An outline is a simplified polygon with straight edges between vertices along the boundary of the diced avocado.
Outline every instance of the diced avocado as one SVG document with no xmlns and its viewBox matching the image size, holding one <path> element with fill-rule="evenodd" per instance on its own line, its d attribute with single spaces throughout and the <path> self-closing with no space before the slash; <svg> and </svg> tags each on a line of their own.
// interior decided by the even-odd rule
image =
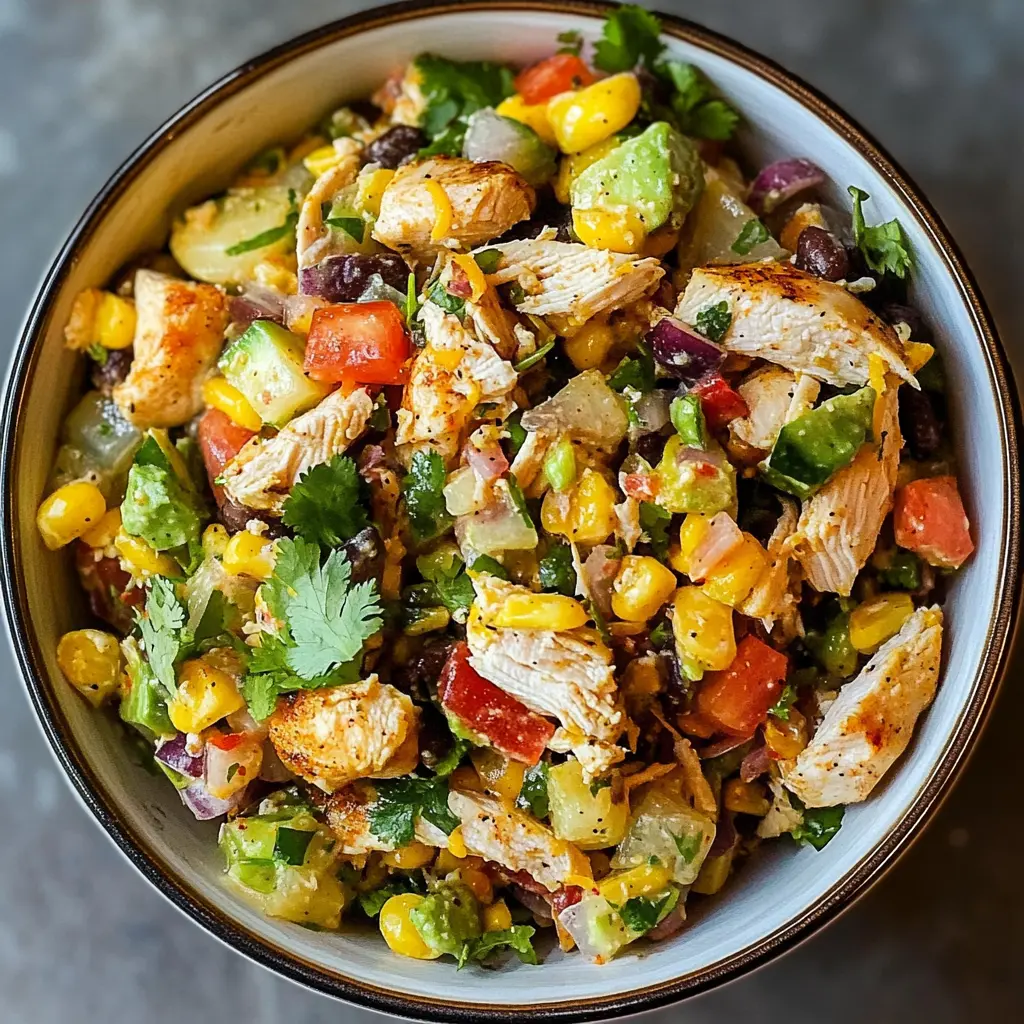
<svg viewBox="0 0 1024 1024">
<path fill-rule="evenodd" d="M 700 513 L 711 514 L 733 508 L 736 502 L 735 470 L 711 442 L 706 459 L 697 454 L 692 458 L 683 456 L 683 450 L 691 447 L 677 434 L 669 438 L 655 473 L 659 486 L 655 503 L 673 513 Z"/>
<path fill-rule="evenodd" d="M 480 904 L 468 886 L 458 881 L 446 881 L 439 884 L 432 893 L 410 911 L 410 919 L 424 941 L 432 948 L 441 952 L 456 955 L 462 948 L 466 940 L 478 937 L 482 932 Z"/>
<path fill-rule="evenodd" d="M 576 209 L 599 209 L 611 212 L 627 208 L 642 219 L 649 233 L 668 223 L 675 228 L 679 227 L 700 196 L 704 180 L 700 156 L 693 142 L 676 131 L 667 122 L 656 122 L 635 138 L 626 141 L 579 174 L 571 188 L 572 206 Z"/>
<path fill-rule="evenodd" d="M 553 148 L 544 143 L 532 128 L 516 120 L 498 114 L 492 109 L 486 108 L 477 111 L 470 117 L 463 145 L 463 155 L 474 162 L 489 161 L 501 161 L 512 167 L 532 185 L 538 187 L 550 180 L 557 170 L 557 153 Z"/>
<path fill-rule="evenodd" d="M 296 415 L 313 407 L 330 392 L 330 386 L 310 379 L 303 373 L 304 343 L 302 337 L 269 320 L 255 320 L 243 334 L 225 350 L 218 364 L 228 382 L 242 392 L 264 422 L 281 427 Z"/>
<path fill-rule="evenodd" d="M 872 387 L 865 387 L 849 395 L 836 395 L 783 427 L 769 457 L 761 468 L 766 479 L 771 485 L 805 499 L 811 496 L 837 471 L 850 463 L 861 446 L 871 435 L 876 393 Z"/>
<path fill-rule="evenodd" d="M 314 836 L 316 823 L 304 811 L 296 818 L 284 823 L 262 815 L 237 818 L 223 825 L 220 832 L 219 845 L 225 857 L 229 874 L 244 886 L 264 894 L 274 891 L 278 880 L 278 868 L 286 866 L 302 867 L 306 852 Z M 303 826 L 294 829 L 291 825 Z"/>
<path fill-rule="evenodd" d="M 172 734 L 176 731 L 169 718 L 167 707 L 167 694 L 137 650 L 126 642 L 125 653 L 129 679 L 129 685 L 120 705 L 119 713 L 122 720 L 138 728 L 143 734 L 153 738 Z"/>
</svg>

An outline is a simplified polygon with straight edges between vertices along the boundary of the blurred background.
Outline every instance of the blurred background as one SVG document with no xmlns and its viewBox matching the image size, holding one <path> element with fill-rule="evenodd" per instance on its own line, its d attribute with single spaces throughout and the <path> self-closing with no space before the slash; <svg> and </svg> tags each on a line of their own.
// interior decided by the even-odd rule
<svg viewBox="0 0 1024 1024">
<path fill-rule="evenodd" d="M 49 1024 L 63 1021 L 164 1024 L 232 1017 L 253 1024 L 359 1023 L 379 1018 L 298 989 L 238 957 L 185 919 L 142 880 L 76 803 L 37 731 L 6 646 L 0 664 L 6 695 L 0 733 L 0 988 L 3 1020 Z M 651 6 L 696 20 L 759 50 L 828 94 L 879 138 L 934 202 L 976 273 L 1019 374 L 1024 367 L 1024 323 L 1015 253 L 1024 237 L 1024 5 L 1018 0 L 720 0 L 659 0 Z M 372 4 L 315 0 L 0 0 L 0 355 L 5 363 L 40 275 L 84 206 L 128 152 L 194 93 L 247 58 L 299 32 Z M 976 756 L 935 822 L 894 871 L 842 919 L 780 961 L 721 990 L 644 1020 L 834 1022 L 926 1020 L 932 1023 L 1019 1019 L 1024 973 L 1024 904 L 1020 852 L 1024 837 L 1018 791 L 1022 695 L 1012 668 L 1000 702 Z"/>
</svg>

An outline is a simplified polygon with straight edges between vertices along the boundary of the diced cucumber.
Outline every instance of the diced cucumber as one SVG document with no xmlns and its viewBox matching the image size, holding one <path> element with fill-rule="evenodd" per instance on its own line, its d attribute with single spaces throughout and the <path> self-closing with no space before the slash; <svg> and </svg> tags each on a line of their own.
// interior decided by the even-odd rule
<svg viewBox="0 0 1024 1024">
<path fill-rule="evenodd" d="M 119 713 L 122 720 L 138 729 L 149 738 L 174 734 L 176 731 L 169 718 L 167 706 L 167 694 L 141 655 L 133 640 L 126 640 L 123 645 L 130 685 L 120 704 Z"/>
<path fill-rule="evenodd" d="M 301 337 L 268 320 L 256 320 L 221 356 L 219 366 L 226 379 L 244 395 L 264 422 L 281 427 L 296 415 L 313 407 L 329 393 L 330 386 L 310 379 L 303 372 L 304 342 Z"/>
</svg>

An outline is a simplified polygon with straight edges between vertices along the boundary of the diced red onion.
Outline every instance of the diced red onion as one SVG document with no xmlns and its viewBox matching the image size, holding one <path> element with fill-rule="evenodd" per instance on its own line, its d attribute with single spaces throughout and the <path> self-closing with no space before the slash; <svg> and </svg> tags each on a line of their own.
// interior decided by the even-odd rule
<svg viewBox="0 0 1024 1024">
<path fill-rule="evenodd" d="M 517 884 L 512 884 L 511 889 L 512 893 L 521 904 L 538 918 L 549 923 L 553 920 L 552 908 L 548 900 L 544 897 Z"/>
<path fill-rule="evenodd" d="M 229 302 L 229 308 L 231 321 L 247 328 L 254 320 L 265 319 L 283 325 L 285 320 L 285 296 L 275 290 L 251 283 L 240 295 L 232 297 Z"/>
<path fill-rule="evenodd" d="M 748 200 L 750 206 L 757 214 L 768 213 L 786 200 L 800 192 L 822 184 L 826 179 L 825 173 L 815 164 L 804 158 L 789 158 L 772 163 L 761 170 L 752 184 Z"/>
<path fill-rule="evenodd" d="M 254 737 L 258 736 L 261 740 L 266 738 L 269 728 L 268 722 L 258 722 L 252 717 L 247 708 L 243 708 L 227 716 L 226 721 L 232 732 L 243 733 Z"/>
<path fill-rule="evenodd" d="M 194 779 L 199 779 L 203 776 L 205 764 L 205 750 L 196 755 L 192 754 L 187 750 L 186 744 L 187 738 L 184 733 L 177 733 L 173 738 L 161 744 L 155 751 L 155 758 L 183 776 Z"/>
<path fill-rule="evenodd" d="M 614 581 L 620 567 L 620 559 L 611 557 L 617 549 L 604 543 L 596 546 L 589 554 L 583 566 L 586 588 L 590 599 L 594 601 L 602 615 L 606 618 L 611 615 L 611 599 Z"/>
<path fill-rule="evenodd" d="M 178 792 L 185 806 L 192 812 L 196 819 L 202 821 L 215 819 L 224 815 L 235 808 L 240 804 L 243 790 L 226 800 L 214 798 L 208 791 L 205 784 L 201 779 L 186 788 Z"/>
<path fill-rule="evenodd" d="M 672 396 L 669 392 L 657 388 L 641 396 L 634 407 L 641 424 L 637 427 L 631 427 L 631 432 L 640 433 L 647 433 L 658 432 L 670 422 L 670 404 Z"/>
<path fill-rule="evenodd" d="M 470 442 L 465 445 L 464 451 L 467 461 L 474 471 L 482 480 L 489 481 L 501 477 L 509 468 L 509 463 L 501 447 L 496 443 L 480 450 Z"/>
<path fill-rule="evenodd" d="M 684 927 L 686 918 L 684 902 L 681 896 L 678 903 L 662 920 L 646 933 L 646 938 L 652 941 L 661 941 L 676 935 Z"/>
<path fill-rule="evenodd" d="M 725 351 L 719 346 L 698 334 L 674 317 L 665 317 L 650 329 L 646 337 L 654 358 L 671 376 L 692 382 L 718 367 L 724 359 Z"/>
<path fill-rule="evenodd" d="M 706 745 L 700 749 L 699 755 L 702 760 L 706 760 L 717 757 L 737 749 L 750 742 L 753 738 L 753 734 L 745 736 L 726 736 L 721 739 Z"/>
<path fill-rule="evenodd" d="M 717 824 L 715 838 L 708 852 L 708 858 L 721 856 L 729 852 L 738 840 L 738 835 L 735 825 L 733 813 L 723 810 L 719 815 Z"/>
<path fill-rule="evenodd" d="M 740 779 L 745 782 L 751 782 L 768 772 L 771 760 L 767 746 L 763 745 L 752 749 L 744 758 L 740 766 Z"/>
<path fill-rule="evenodd" d="M 445 286 L 448 294 L 465 299 L 472 297 L 472 286 L 468 276 L 463 268 L 453 264 L 449 280 Z"/>
<path fill-rule="evenodd" d="M 694 549 L 689 559 L 691 580 L 703 580 L 709 572 L 733 551 L 743 543 L 743 533 L 729 514 L 723 511 L 718 513 L 710 520 L 707 532 Z"/>
</svg>

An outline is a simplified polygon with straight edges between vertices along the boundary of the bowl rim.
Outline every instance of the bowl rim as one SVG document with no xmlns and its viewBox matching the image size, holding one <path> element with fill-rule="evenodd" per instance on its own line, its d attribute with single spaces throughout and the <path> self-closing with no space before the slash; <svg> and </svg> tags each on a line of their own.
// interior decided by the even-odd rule
<svg viewBox="0 0 1024 1024">
<path fill-rule="evenodd" d="M 677 16 L 659 13 L 664 33 L 739 65 L 818 116 L 876 169 L 935 246 L 956 283 L 986 357 L 1003 443 L 1003 497 L 1007 512 L 994 618 L 989 627 L 982 662 L 967 705 L 936 769 L 921 788 L 907 811 L 869 853 L 795 918 L 766 937 L 709 966 L 665 982 L 613 996 L 563 1002 L 538 1002 L 510 1007 L 400 995 L 326 969 L 249 931 L 175 878 L 158 847 L 132 830 L 88 764 L 61 710 L 47 697 L 45 665 L 29 614 L 13 495 L 25 418 L 19 416 L 35 372 L 42 337 L 50 324 L 53 302 L 97 224 L 159 152 L 181 132 L 265 74 L 315 49 L 393 22 L 480 11 L 550 12 L 601 20 L 618 5 L 595 0 L 406 0 L 356 13 L 294 37 L 241 64 L 185 104 L 131 153 L 92 200 L 51 263 L 35 296 L 11 358 L 3 399 L 0 474 L 4 497 L 0 541 L 3 593 L 12 648 L 40 727 L 70 783 L 105 832 L 131 862 L 176 907 L 220 941 L 259 964 L 298 984 L 363 1007 L 412 1019 L 440 1021 L 516 1021 L 535 1013 L 564 1022 L 612 1018 L 664 1006 L 741 976 L 803 941 L 849 906 L 886 872 L 924 829 L 964 765 L 991 710 L 1011 649 L 1019 612 L 1020 478 L 1017 442 L 1022 413 L 1006 355 L 975 279 L 938 215 L 913 182 L 872 136 L 816 89 L 748 47 Z"/>
</svg>

